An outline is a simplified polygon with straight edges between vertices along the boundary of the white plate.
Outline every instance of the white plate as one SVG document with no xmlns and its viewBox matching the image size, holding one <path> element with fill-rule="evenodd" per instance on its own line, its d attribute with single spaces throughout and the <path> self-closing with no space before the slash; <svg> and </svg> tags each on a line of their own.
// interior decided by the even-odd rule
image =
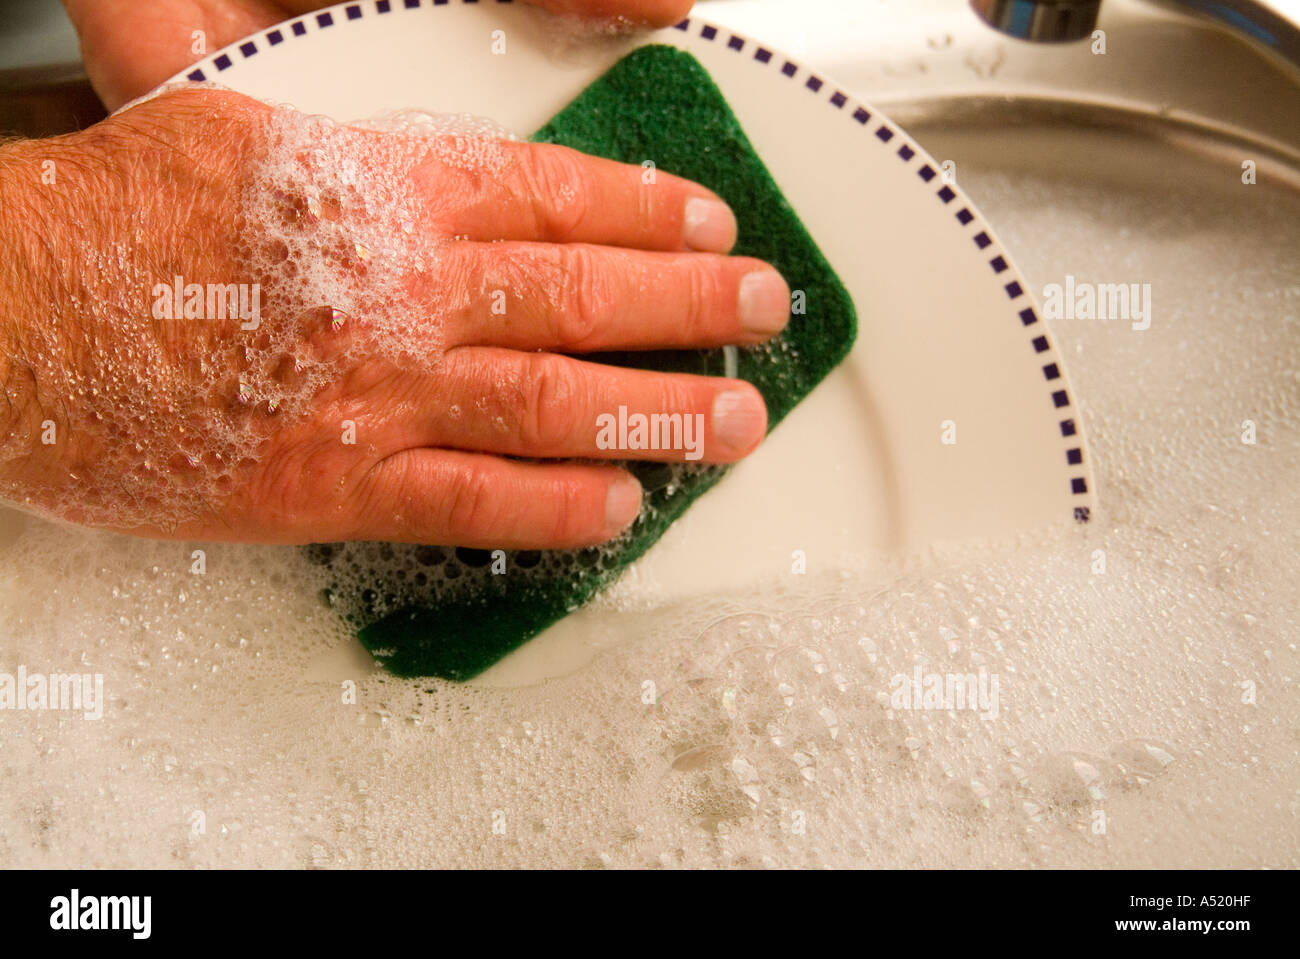
<svg viewBox="0 0 1300 959">
<path fill-rule="evenodd" d="M 214 81 L 251 95 L 348 121 L 405 107 L 492 117 L 523 137 L 539 127 L 625 53 L 644 43 L 668 43 L 689 51 L 709 69 L 770 171 L 853 296 L 861 329 L 852 355 L 714 492 L 702 498 L 636 566 L 639 581 L 650 581 L 665 603 L 734 590 L 790 571 L 793 550 L 804 550 L 810 572 L 862 557 L 912 555 L 933 544 L 995 537 L 1090 517 L 1094 510 L 1093 481 L 1079 414 L 1050 334 L 1010 256 L 959 186 L 946 184 L 940 165 L 879 111 L 852 98 L 832 79 L 750 38 L 693 17 L 672 28 L 586 45 L 559 42 L 546 14 L 506 0 L 365 0 L 309 14 L 233 44 L 177 77 Z M 571 617 L 492 670 L 504 681 L 555 674 L 584 657 L 583 619 Z M 955 443 L 943 442 L 946 424 L 955 427 Z"/>
</svg>

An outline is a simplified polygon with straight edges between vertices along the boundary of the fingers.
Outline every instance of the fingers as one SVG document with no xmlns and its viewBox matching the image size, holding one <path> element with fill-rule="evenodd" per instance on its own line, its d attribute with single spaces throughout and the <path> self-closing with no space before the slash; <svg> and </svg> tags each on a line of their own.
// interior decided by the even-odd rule
<svg viewBox="0 0 1300 959">
<path fill-rule="evenodd" d="M 716 377 L 662 373 L 603 365 L 546 353 L 528 353 L 484 347 L 461 347 L 446 353 L 427 390 L 438 398 L 416 403 L 394 426 L 393 443 L 403 446 L 438 446 L 538 458 L 570 457 L 716 463 L 734 462 L 751 452 L 766 434 L 766 408 L 760 394 L 748 383 Z"/>
<path fill-rule="evenodd" d="M 610 467 L 575 464 L 532 464 L 452 450 L 410 449 L 384 459 L 369 473 L 358 507 L 353 538 L 460 545 L 481 548 L 526 549 L 572 548 L 603 542 L 616 535 L 634 519 L 641 506 L 641 487 L 627 472 Z"/>
<path fill-rule="evenodd" d="M 715 194 L 687 180 L 650 168 L 618 163 L 556 145 L 501 142 L 509 158 L 500 175 L 489 178 L 452 167 L 433 169 L 426 188 L 442 198 L 452 194 L 459 198 L 450 214 L 453 232 L 473 240 L 527 240 L 560 243 L 594 243 L 650 250 L 726 252 L 735 244 L 737 227 L 733 213 Z M 455 190 L 448 194 L 448 177 L 455 178 Z"/>
<path fill-rule="evenodd" d="M 557 14 L 574 14 L 607 18 L 620 17 L 630 21 L 656 27 L 672 26 L 686 16 L 692 5 L 692 0 L 525 0 L 528 2 Z"/>
<path fill-rule="evenodd" d="M 213 9 L 206 16 L 185 12 L 180 4 L 148 4 L 133 0 L 63 0 L 67 14 L 79 37 L 82 59 L 93 86 L 110 112 L 146 93 L 200 58 L 194 51 L 194 29 L 201 26 L 205 32 L 206 49 L 214 51 L 284 20 L 285 12 L 272 3 L 230 3 L 205 5 Z M 319 0 L 280 0 L 281 6 L 294 5 L 299 10 L 327 5 Z"/>
<path fill-rule="evenodd" d="M 450 319 L 445 342 L 458 345 L 484 345 L 575 353 L 605 350 L 700 347 L 757 343 L 779 333 L 790 317 L 789 289 L 779 273 L 758 259 L 711 254 L 642 252 L 583 244 L 467 243 L 454 247 L 459 273 L 476 278 L 477 292 L 466 309 Z"/>
</svg>

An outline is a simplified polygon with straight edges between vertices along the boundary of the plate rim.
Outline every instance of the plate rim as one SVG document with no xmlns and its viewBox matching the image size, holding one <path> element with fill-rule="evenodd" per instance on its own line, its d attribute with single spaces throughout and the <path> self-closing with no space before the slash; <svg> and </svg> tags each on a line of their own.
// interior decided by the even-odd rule
<svg viewBox="0 0 1300 959">
<path fill-rule="evenodd" d="M 884 113 L 852 95 L 826 73 L 806 67 L 784 52 L 728 27 L 691 14 L 661 31 L 647 31 L 633 49 L 655 41 L 654 36 L 672 30 L 723 47 L 739 55 L 752 51 L 746 59 L 752 64 L 775 69 L 862 129 L 879 147 L 895 147 L 893 155 L 909 167 L 940 202 L 956 211 L 950 221 L 963 230 L 994 281 L 1003 290 L 1012 319 L 1032 335 L 1028 343 L 1041 370 L 1063 449 L 1069 492 L 1070 519 L 1077 523 L 1088 524 L 1096 510 L 1096 487 L 1082 416 L 1074 401 L 1066 370 L 1034 295 L 1014 261 L 976 206 L 956 182 L 942 172 L 942 165 Z M 517 6 L 512 0 L 344 0 L 334 5 L 292 17 L 239 39 L 178 72 L 158 88 L 181 82 L 208 83 L 248 60 L 285 43 L 371 16 L 445 8 Z"/>
</svg>

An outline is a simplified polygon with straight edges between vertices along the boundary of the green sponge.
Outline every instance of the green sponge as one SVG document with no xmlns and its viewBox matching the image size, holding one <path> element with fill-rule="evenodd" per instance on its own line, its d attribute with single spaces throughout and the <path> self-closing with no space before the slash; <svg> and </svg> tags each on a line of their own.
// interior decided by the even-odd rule
<svg viewBox="0 0 1300 959">
<path fill-rule="evenodd" d="M 645 46 L 625 57 L 534 135 L 533 140 L 567 145 L 588 153 L 638 165 L 651 159 L 658 168 L 698 182 L 720 194 L 737 214 L 740 235 L 734 252 L 767 260 L 783 274 L 792 290 L 802 291 L 807 312 L 795 312 L 785 333 L 767 345 L 738 350 L 735 374 L 755 385 L 766 401 L 771 429 L 847 355 L 857 330 L 851 299 L 765 168 L 708 72 L 690 55 L 670 46 Z M 725 467 L 634 463 L 629 466 L 647 491 L 644 510 L 624 536 L 605 547 L 572 551 L 499 553 L 389 544 L 342 544 L 310 548 L 312 557 L 330 567 L 329 596 L 359 630 L 360 639 L 385 668 L 403 677 L 432 675 L 461 681 L 472 677 L 583 604 L 645 552 L 689 506 L 723 476 Z M 722 375 L 726 366 L 723 350 L 602 354 L 593 360 L 660 370 Z"/>
</svg>

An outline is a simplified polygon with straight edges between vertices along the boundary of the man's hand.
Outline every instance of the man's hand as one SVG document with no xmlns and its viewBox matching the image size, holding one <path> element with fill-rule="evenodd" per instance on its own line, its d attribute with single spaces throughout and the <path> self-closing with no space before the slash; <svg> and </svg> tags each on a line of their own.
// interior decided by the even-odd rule
<svg viewBox="0 0 1300 959">
<path fill-rule="evenodd" d="M 703 425 L 703 462 L 731 462 L 754 450 L 766 431 L 765 407 L 756 389 L 741 381 L 623 369 L 560 354 L 757 343 L 778 332 L 788 317 L 788 288 L 773 268 L 751 258 L 723 256 L 735 241 L 735 220 L 722 202 L 699 186 L 661 172 L 647 185 L 640 169 L 549 145 L 411 137 L 324 125 L 285 155 L 282 138 L 304 119 L 230 92 L 186 89 L 148 101 L 75 135 L 0 148 L 0 205 L 7 213 L 0 245 L 0 427 L 0 496 L 70 520 L 144 535 L 282 543 L 374 539 L 510 548 L 570 547 L 604 541 L 625 527 L 640 509 L 640 487 L 625 470 L 589 461 L 628 457 L 598 440 L 601 414 L 660 414 Z M 185 283 L 258 287 L 259 322 L 157 310 L 177 276 Z M 312 193 L 350 163 L 362 185 Z M 630 454 L 682 462 L 682 449 Z M 332 312 L 352 290 L 351 315 Z M 393 278 L 391 263 L 418 262 Z M 368 192 L 376 168 L 387 178 Z"/>
<path fill-rule="evenodd" d="M 238 39 L 302 13 L 330 5 L 329 0 L 64 0 L 64 5 L 80 37 L 83 61 L 93 86 L 110 111 L 142 95 L 192 63 Z M 687 14 L 693 0 L 524 0 L 556 13 L 607 18 L 620 17 L 630 22 L 650 26 L 670 26 Z M 194 53 L 194 31 L 203 31 L 206 53 Z"/>
</svg>

